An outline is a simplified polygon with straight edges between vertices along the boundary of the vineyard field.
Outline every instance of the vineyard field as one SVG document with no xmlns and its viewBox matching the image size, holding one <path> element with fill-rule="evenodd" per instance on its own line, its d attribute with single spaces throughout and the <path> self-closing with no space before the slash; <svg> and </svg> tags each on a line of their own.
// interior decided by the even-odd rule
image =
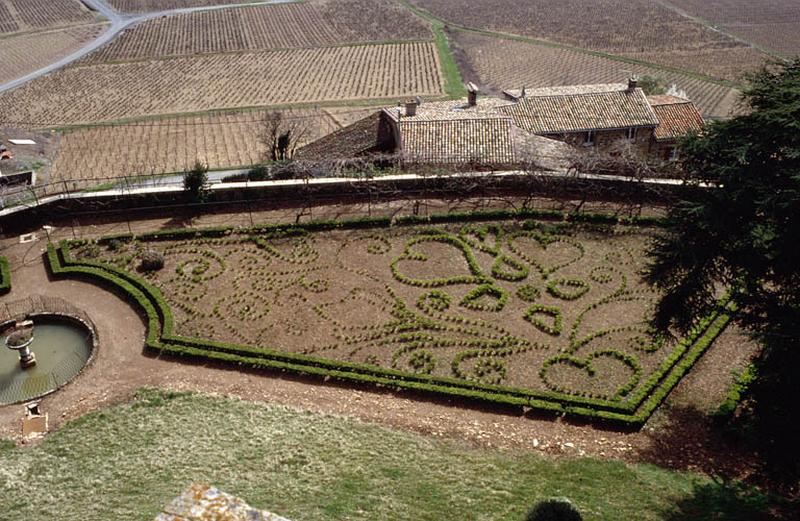
<svg viewBox="0 0 800 521">
<path fill-rule="evenodd" d="M 375 113 L 378 109 L 374 106 L 366 106 L 364 107 L 336 107 L 326 108 L 325 112 L 330 115 L 339 126 L 343 128 L 363 119 Z"/>
<path fill-rule="evenodd" d="M 623 53 L 623 56 L 634 59 L 680 69 L 688 69 L 701 71 L 707 75 L 719 79 L 737 82 L 742 82 L 745 75 L 758 69 L 764 65 L 769 58 L 766 54 L 759 53 L 748 47 L 736 47 L 725 49 L 712 49 L 689 51 L 677 51 L 668 53 L 652 52 Z"/>
<path fill-rule="evenodd" d="M 183 14 L 149 21 L 129 29 L 112 42 L 85 59 L 85 63 L 135 60 L 170 56 L 254 50 L 304 48 L 375 41 L 432 40 L 433 36 L 427 24 L 407 11 L 385 0 L 380 0 L 366 4 L 361 0 L 345 0 L 332 4 L 307 3 L 270 5 Z M 381 22 L 391 19 L 392 23 Z"/>
<path fill-rule="evenodd" d="M 512 0 L 489 0 L 478 3 L 461 1 L 455 6 L 452 0 L 415 0 L 416 4 L 428 10 L 442 19 L 469 27 L 511 33 L 611 54 L 633 55 L 646 52 L 653 63 L 677 67 L 712 76 L 718 75 L 719 66 L 706 56 L 709 52 L 725 61 L 734 61 L 746 71 L 763 62 L 765 56 L 758 51 L 704 25 L 650 0 L 603 0 L 591 2 L 584 0 L 567 0 L 554 4 L 545 0 L 533 0 L 523 3 Z"/>
<path fill-rule="evenodd" d="M 497 90 L 523 87 L 532 88 L 565 85 L 624 82 L 631 74 L 646 75 L 658 77 L 682 90 L 698 107 L 705 117 L 714 118 L 729 117 L 735 109 L 738 98 L 738 91 L 729 87 L 708 82 L 692 77 L 635 64 L 626 63 L 569 50 L 495 38 L 464 32 L 456 32 L 455 36 L 457 43 L 464 51 L 482 83 Z"/>
<path fill-rule="evenodd" d="M 0 96 L 0 113 L 8 124 L 16 123 L 21 126 L 50 127 L 158 115 L 196 112 L 219 109 L 375 99 L 396 99 L 411 95 L 438 96 L 443 94 L 442 76 L 435 44 L 427 42 L 400 44 L 372 45 L 203 56 L 121 64 L 73 67 L 36 80 Z"/>
<path fill-rule="evenodd" d="M 259 0 L 107 0 L 108 4 L 119 11 L 124 12 L 132 12 L 136 13 L 156 11 L 175 9 L 224 5 L 231 5 L 247 3 L 251 3 Z"/>
<path fill-rule="evenodd" d="M 98 36 L 104 29 L 104 25 L 96 24 L 44 32 L 23 34 L 0 39 L 0 84 L 16 79 L 51 63 L 79 49 L 85 44 Z"/>
<path fill-rule="evenodd" d="M 113 177 L 153 175 L 181 171 L 191 166 L 199 159 L 213 169 L 241 167 L 257 164 L 264 159 L 265 148 L 259 139 L 265 116 L 265 111 L 217 114 L 193 117 L 178 117 L 122 125 L 91 127 L 65 132 L 62 137 L 60 150 L 51 170 L 49 182 L 97 180 Z M 284 110 L 286 119 L 301 121 L 308 132 L 303 142 L 309 142 L 340 128 L 330 115 L 321 110 Z"/>
<path fill-rule="evenodd" d="M 719 25 L 724 29 L 753 43 L 784 54 L 800 54 L 800 4 L 795 0 L 764 0 L 757 2 L 741 0 L 670 0 L 671 4 L 689 13 Z"/>
<path fill-rule="evenodd" d="M 7 5 L 3 2 L 0 2 L 0 34 L 6 33 L 10 33 L 15 32 L 19 30 L 19 25 L 15 19 L 12 16 Z"/>
<path fill-rule="evenodd" d="M 91 23 L 95 21 L 94 15 L 77 0 L 0 0 L 0 34 L 13 32 L 38 30 L 48 28 Z"/>
</svg>

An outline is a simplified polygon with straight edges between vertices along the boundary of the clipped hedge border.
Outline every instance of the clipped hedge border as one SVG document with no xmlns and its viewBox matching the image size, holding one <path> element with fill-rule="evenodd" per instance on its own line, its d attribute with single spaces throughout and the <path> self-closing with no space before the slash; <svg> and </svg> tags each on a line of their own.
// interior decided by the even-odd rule
<svg viewBox="0 0 800 521">
<path fill-rule="evenodd" d="M 510 388 L 423 374 L 415 374 L 367 365 L 329 360 L 305 355 L 177 336 L 172 334 L 173 319 L 169 305 L 159 290 L 144 279 L 111 265 L 87 261 L 74 262 L 70 255 L 70 241 L 62 241 L 58 246 L 48 245 L 47 257 L 54 277 L 83 276 L 112 285 L 140 307 L 147 319 L 146 348 L 171 355 L 236 363 L 250 367 L 292 372 L 298 374 L 385 386 L 508 405 L 529 407 L 553 413 L 564 413 L 607 422 L 626 427 L 637 428 L 643 424 L 728 324 L 733 308 L 724 301 L 714 313 L 700 321 L 628 403 L 624 404 L 552 392 Z M 315 231 L 348 228 L 365 228 L 391 225 L 387 218 L 375 218 L 350 221 L 315 221 L 298 225 L 272 225 L 249 228 L 213 228 L 205 230 L 165 230 L 137 236 L 120 235 L 101 238 L 98 242 L 103 243 L 113 240 L 167 240 L 216 237 L 239 233 L 264 233 L 297 230 Z M 557 212 L 515 211 L 504 210 L 440 216 L 432 219 L 404 218 L 398 224 L 411 224 L 473 220 L 488 220 L 537 217 L 566 219 L 567 215 Z M 588 222 L 623 222 L 618 219 L 600 215 L 600 220 L 584 216 L 578 220 Z M 646 218 L 643 222 L 628 220 L 631 224 L 660 224 L 662 220 Z"/>
<path fill-rule="evenodd" d="M 301 230 L 310 232 L 340 229 L 382 228 L 394 225 L 409 226 L 424 224 L 440 224 L 469 221 L 476 222 L 499 220 L 543 219 L 574 223 L 616 224 L 646 226 L 664 226 L 666 219 L 659 217 L 627 217 L 596 213 L 582 213 L 578 214 L 549 210 L 539 210 L 523 208 L 516 210 L 501 209 L 495 210 L 481 210 L 470 212 L 456 212 L 423 216 L 400 216 L 393 220 L 387 217 L 366 217 L 343 220 L 315 220 L 293 224 L 287 223 L 258 225 L 250 227 L 219 227 L 166 229 L 140 234 L 125 233 L 105 236 L 97 240 L 97 244 L 106 244 L 114 240 L 124 242 L 136 239 L 147 241 L 168 240 L 186 240 L 196 238 L 222 237 L 234 234 L 286 233 L 295 230 Z"/>
<path fill-rule="evenodd" d="M 3 295 L 9 293 L 11 289 L 11 274 L 10 265 L 8 259 L 4 256 L 0 256 L 0 295 Z"/>
</svg>

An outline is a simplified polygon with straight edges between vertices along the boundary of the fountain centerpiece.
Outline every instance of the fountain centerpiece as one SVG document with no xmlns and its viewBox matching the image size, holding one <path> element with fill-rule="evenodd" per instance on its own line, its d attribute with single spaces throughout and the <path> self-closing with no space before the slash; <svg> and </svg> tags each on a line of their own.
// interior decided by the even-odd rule
<svg viewBox="0 0 800 521">
<path fill-rule="evenodd" d="M 6 347 L 10 349 L 18 352 L 21 368 L 26 369 L 36 366 L 36 360 L 35 353 L 29 348 L 34 340 L 34 326 L 33 321 L 26 319 L 16 321 L 11 328 L 5 341 Z"/>
<path fill-rule="evenodd" d="M 40 398 L 56 390 L 80 373 L 91 359 L 97 345 L 97 338 L 93 323 L 86 313 L 65 300 L 55 298 L 32 295 L 21 300 L 3 303 L 0 307 L 0 392 L 0 406 L 26 402 Z"/>
</svg>

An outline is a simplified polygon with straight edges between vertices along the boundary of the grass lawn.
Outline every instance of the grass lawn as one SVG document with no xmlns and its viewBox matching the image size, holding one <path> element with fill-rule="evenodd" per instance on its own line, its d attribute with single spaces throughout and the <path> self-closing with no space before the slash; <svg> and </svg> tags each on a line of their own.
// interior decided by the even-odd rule
<svg viewBox="0 0 800 521">
<path fill-rule="evenodd" d="M 578 505 L 586 520 L 742 520 L 763 519 L 757 515 L 770 501 L 765 496 L 694 475 L 672 472 L 646 465 L 633 465 L 589 459 L 555 460 L 528 453 L 480 449 L 339 418 L 217 397 L 141 390 L 133 403 L 90 414 L 66 425 L 37 447 L 21 449 L 0 440 L 0 519 L 117 520 L 148 520 L 193 480 L 205 480 L 253 504 L 298 521 L 333 520 L 519 520 L 532 503 L 549 496 L 568 496 Z"/>
</svg>

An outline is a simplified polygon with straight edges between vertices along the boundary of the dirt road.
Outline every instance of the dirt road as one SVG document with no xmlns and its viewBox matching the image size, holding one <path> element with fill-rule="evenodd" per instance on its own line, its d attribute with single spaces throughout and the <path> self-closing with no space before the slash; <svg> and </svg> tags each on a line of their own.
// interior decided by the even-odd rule
<svg viewBox="0 0 800 521">
<path fill-rule="evenodd" d="M 109 42 L 126 29 L 135 25 L 152 19 L 186 13 L 234 8 L 244 5 L 264 5 L 286 3 L 290 3 L 296 0 L 273 0 L 250 2 L 244 1 L 238 4 L 221 5 L 165 10 L 139 14 L 120 13 L 106 4 L 104 0 L 82 0 L 87 6 L 110 21 L 110 27 L 98 37 L 79 50 L 47 66 L 16 79 L 0 85 L 0 93 L 16 88 L 32 80 L 60 69 L 80 59 Z"/>
</svg>

